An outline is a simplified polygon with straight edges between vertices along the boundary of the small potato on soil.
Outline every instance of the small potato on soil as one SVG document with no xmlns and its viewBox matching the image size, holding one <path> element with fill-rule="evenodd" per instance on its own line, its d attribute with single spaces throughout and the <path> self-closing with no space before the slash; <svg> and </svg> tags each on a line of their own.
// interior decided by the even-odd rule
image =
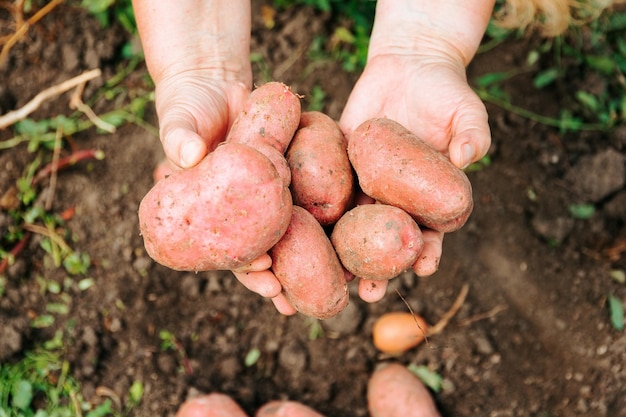
<svg viewBox="0 0 626 417">
<path fill-rule="evenodd" d="M 335 225 L 331 235 L 331 241 L 344 267 L 351 273 L 358 277 L 371 280 L 385 280 L 392 279 L 412 266 L 418 258 L 423 248 L 422 234 L 420 228 L 410 215 L 401 209 L 390 205 L 382 204 L 365 204 L 354 208 L 345 213 Z"/>
<path fill-rule="evenodd" d="M 348 303 L 349 294 L 342 266 L 324 230 L 311 213 L 300 207 L 293 205 L 291 223 L 279 242 L 268 252 L 272 260 L 272 270 L 282 286 L 286 298 L 296 310 L 306 315 L 322 319 L 333 317 L 341 311 Z"/>
<path fill-rule="evenodd" d="M 349 136 L 348 155 L 357 175 L 360 186 L 367 195 L 380 202 L 402 208 L 415 218 L 419 224 L 441 232 L 452 232 L 462 227 L 470 215 L 473 208 L 472 189 L 469 180 L 463 171 L 454 166 L 447 158 L 403 126 L 391 119 L 379 118 L 364 122 Z"/>
<path fill-rule="evenodd" d="M 402 311 L 390 312 L 381 315 L 375 322 L 372 329 L 373 344 L 380 352 L 391 354 L 398 354 L 406 351 L 418 345 L 424 341 L 428 334 L 429 325 L 424 318 L 418 315 Z"/>
<path fill-rule="evenodd" d="M 311 212 L 323 226 L 334 224 L 348 208 L 352 202 L 354 194 L 354 174 L 347 153 L 347 142 L 337 123 L 330 117 L 320 112 L 303 112 L 301 118 L 300 125 L 286 153 L 286 158 L 291 171 L 292 182 L 290 187 L 295 204 L 300 206 Z"/>
</svg>

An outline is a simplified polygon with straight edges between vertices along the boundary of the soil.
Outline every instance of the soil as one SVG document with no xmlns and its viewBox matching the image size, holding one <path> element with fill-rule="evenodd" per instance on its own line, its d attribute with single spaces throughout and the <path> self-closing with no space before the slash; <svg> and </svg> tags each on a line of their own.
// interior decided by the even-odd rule
<svg viewBox="0 0 626 417">
<path fill-rule="evenodd" d="M 611 278 L 611 270 L 626 269 L 625 180 L 626 125 L 609 132 L 562 132 L 487 104 L 493 136 L 490 165 L 468 174 L 473 184 L 476 208 L 465 228 L 446 236 L 440 271 L 424 280 L 407 273 L 393 280 L 386 298 L 370 305 L 353 296 L 349 307 L 338 317 L 321 323 L 323 335 L 309 337 L 319 323 L 301 315 L 281 317 L 270 302 L 247 291 L 228 272 L 177 273 L 152 262 L 145 252 L 138 230 L 137 206 L 152 184 L 151 172 L 163 156 L 157 136 L 128 122 L 111 135 L 92 128 L 71 137 L 76 147 L 101 149 L 107 157 L 59 171 L 52 212 L 59 213 L 74 206 L 75 214 L 67 223 L 72 247 L 91 256 L 91 265 L 86 275 L 95 281 L 91 288 L 80 291 L 77 280 L 50 263 L 36 234 L 8 271 L 0 304 L 0 361 L 16 361 L 27 351 L 62 330 L 67 341 L 65 354 L 87 400 L 100 404 L 109 392 L 124 403 L 131 383 L 141 381 L 146 389 L 141 404 L 130 411 L 133 416 L 171 415 L 188 395 L 217 390 L 233 396 L 249 414 L 269 400 L 287 398 L 305 403 L 329 416 L 367 416 L 365 389 L 370 372 L 383 360 L 424 365 L 444 378 L 444 389 L 433 394 L 443 416 L 626 416 L 626 333 L 615 330 L 609 322 L 608 295 L 626 300 L 626 286 Z M 117 24 L 103 29 L 85 10 L 65 4 L 31 28 L 25 40 L 17 44 L 1 69 L 0 114 L 20 107 L 41 90 L 92 68 L 102 68 L 103 77 L 88 84 L 84 97 L 88 98 L 121 67 L 120 50 L 130 37 Z M 317 36 L 330 36 L 329 16 L 299 6 L 278 15 L 274 29 L 266 29 L 255 2 L 252 50 L 263 59 L 255 64 L 257 84 L 272 78 L 283 81 L 305 96 L 303 106 L 309 105 L 314 85 L 326 92 L 323 111 L 337 119 L 358 74 L 343 71 L 340 62 L 310 59 L 307 50 Z M 446 330 L 419 347 L 394 358 L 380 356 L 371 343 L 371 323 L 384 312 L 412 308 L 434 324 L 450 306 L 464 284 L 469 284 L 469 296 Z M 504 85 L 512 103 L 554 117 L 564 104 L 564 91 L 591 81 L 582 74 L 570 84 L 535 90 L 528 75 L 520 75 Z M 483 74 L 519 68 L 541 40 L 531 36 L 508 41 L 476 57 L 468 71 L 470 81 Z M 0 152 L 0 195 L 9 190 L 35 156 L 22 145 Z M 121 83 L 126 92 L 115 101 L 101 100 L 92 104 L 96 113 L 108 112 L 140 91 L 151 91 L 145 68 L 141 64 Z M 31 328 L 28 320 L 45 313 L 48 302 L 70 302 L 69 314 L 55 314 L 56 322 L 47 328 Z M 68 113 L 69 92 L 44 103 L 31 117 L 38 120 Z M 597 210 L 590 219 L 573 219 L 568 212 L 569 205 L 592 202 Z M 180 343 L 177 349 L 164 349 L 160 333 L 167 330 Z M 63 295 L 41 289 L 42 278 L 62 285 Z M 251 365 L 244 363 L 247 354 L 257 348 L 261 357 Z M 156 126 L 154 109 L 149 105 L 144 118 Z M 3 141 L 15 135 L 11 128 L 0 132 Z M 51 189 L 46 180 L 39 191 L 44 195 Z M 7 213 L 2 211 L 3 234 L 7 224 Z M 0 13 L 2 28 L 10 17 Z"/>
</svg>

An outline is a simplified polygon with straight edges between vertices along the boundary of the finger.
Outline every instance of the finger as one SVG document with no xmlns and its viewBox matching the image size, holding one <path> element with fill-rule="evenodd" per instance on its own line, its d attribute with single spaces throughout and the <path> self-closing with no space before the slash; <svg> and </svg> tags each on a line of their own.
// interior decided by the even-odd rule
<svg viewBox="0 0 626 417">
<path fill-rule="evenodd" d="M 289 302 L 282 292 L 276 296 L 271 299 L 277 311 L 281 314 L 288 316 L 295 315 L 297 311 Z"/>
<path fill-rule="evenodd" d="M 370 280 L 360 278 L 358 284 L 358 289 L 359 297 L 364 301 L 370 303 L 376 302 L 381 300 L 385 296 L 387 288 L 388 282 L 387 280 Z"/>
<path fill-rule="evenodd" d="M 434 274 L 438 269 L 442 253 L 443 238 L 444 234 L 443 233 L 431 230 L 422 230 L 422 236 L 424 244 L 422 251 L 413 266 L 413 270 L 418 276 L 425 277 Z"/>
<path fill-rule="evenodd" d="M 200 396 L 186 401 L 177 412 L 176 417 L 246 417 L 247 415 L 233 399 L 224 394 L 216 393 Z"/>
<path fill-rule="evenodd" d="M 161 130 L 163 148 L 168 159 L 181 168 L 189 168 L 198 164 L 208 152 L 208 147 L 202 138 L 189 126 L 184 126 L 183 121 L 173 121 Z"/>
<path fill-rule="evenodd" d="M 487 153 L 491 144 L 491 135 L 488 120 L 488 115 L 484 105 L 476 95 L 472 92 L 468 92 L 467 105 L 457 113 L 457 120 L 454 135 L 451 140 L 448 149 L 450 159 L 454 165 L 462 169 L 479 160 Z"/>
<path fill-rule="evenodd" d="M 207 153 L 215 148 L 224 138 L 228 128 L 229 118 L 227 99 L 218 91 L 209 87 L 210 81 L 199 78 L 195 79 L 178 79 L 163 80 L 156 88 L 156 108 L 159 119 L 161 141 L 166 155 L 173 163 L 182 168 L 190 168 L 202 160 Z"/>
<path fill-rule="evenodd" d="M 281 293 L 282 287 L 280 283 L 272 272 L 268 270 L 263 271 L 241 272 L 232 271 L 233 273 L 240 283 L 244 285 L 247 289 L 264 297 L 271 298 L 275 297 Z"/>
<path fill-rule="evenodd" d="M 268 270 L 272 264 L 272 259 L 267 253 L 262 255 L 258 258 L 254 260 L 250 263 L 242 267 L 235 270 L 234 271 L 243 273 L 248 272 L 252 272 Z"/>
</svg>

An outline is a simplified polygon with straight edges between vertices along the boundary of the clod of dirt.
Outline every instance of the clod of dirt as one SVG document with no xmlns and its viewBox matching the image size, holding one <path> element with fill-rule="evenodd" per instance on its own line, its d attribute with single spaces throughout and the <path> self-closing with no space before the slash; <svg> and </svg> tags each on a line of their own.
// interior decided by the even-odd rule
<svg viewBox="0 0 626 417">
<path fill-rule="evenodd" d="M 531 224 L 535 232 L 539 234 L 544 239 L 548 241 L 552 241 L 558 244 L 562 243 L 572 231 L 575 225 L 575 220 L 570 217 L 562 216 L 558 216 L 544 210 L 537 213 L 531 220 Z"/>
<path fill-rule="evenodd" d="M 620 220 L 626 220 L 626 210 L 624 209 L 626 206 L 626 190 L 624 190 L 619 192 L 614 196 L 605 204 L 604 208 L 604 212 L 608 217 Z"/>
<path fill-rule="evenodd" d="M 613 149 L 609 149 L 592 155 L 584 156 L 568 171 L 565 177 L 567 181 L 571 182 L 574 192 L 580 197 L 589 202 L 598 202 L 624 187 L 626 179 L 626 169 L 624 163 L 624 156 L 620 153 Z"/>
<path fill-rule="evenodd" d="M 0 316 L 0 362 L 2 362 L 10 357 L 14 354 L 22 350 L 23 344 L 23 335 L 28 326 L 27 319 L 18 317 L 18 318 L 7 319 Z"/>
<path fill-rule="evenodd" d="M 347 306 L 341 313 L 329 319 L 322 321 L 322 328 L 328 333 L 336 337 L 345 336 L 356 333 L 363 319 L 363 312 L 359 305 L 355 302 L 351 302 Z"/>
</svg>

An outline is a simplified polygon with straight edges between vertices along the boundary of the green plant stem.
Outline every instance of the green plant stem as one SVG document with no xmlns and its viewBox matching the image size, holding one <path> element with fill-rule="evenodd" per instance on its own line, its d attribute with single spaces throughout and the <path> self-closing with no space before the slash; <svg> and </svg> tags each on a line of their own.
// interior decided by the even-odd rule
<svg viewBox="0 0 626 417">
<path fill-rule="evenodd" d="M 549 126 L 565 129 L 581 131 L 603 131 L 609 128 L 606 124 L 596 123 L 586 123 L 571 121 L 545 116 L 515 105 L 506 100 L 496 96 L 483 89 L 476 89 L 475 92 L 482 100 L 498 106 L 510 112 L 536 122 Z"/>
</svg>

